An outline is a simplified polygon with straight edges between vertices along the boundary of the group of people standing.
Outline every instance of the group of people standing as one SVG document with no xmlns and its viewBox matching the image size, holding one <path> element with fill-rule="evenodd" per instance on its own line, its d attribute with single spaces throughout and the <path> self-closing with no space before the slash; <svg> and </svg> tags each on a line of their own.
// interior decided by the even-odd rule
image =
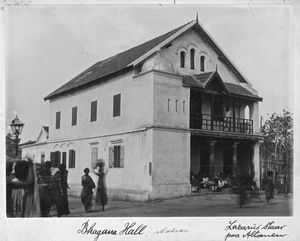
<svg viewBox="0 0 300 241">
<path fill-rule="evenodd" d="M 33 159 L 31 156 L 27 156 L 24 160 L 18 161 L 15 163 L 8 163 L 6 171 L 6 183 L 7 190 L 6 194 L 7 202 L 7 217 L 48 217 L 50 212 L 51 206 L 55 204 L 58 218 L 59 217 L 70 214 L 68 202 L 68 196 L 67 189 L 69 188 L 67 183 L 68 173 L 64 164 L 62 164 L 58 167 L 53 167 L 49 161 L 46 162 L 42 165 L 33 164 Z"/>
<path fill-rule="evenodd" d="M 18 161 L 15 163 L 7 163 L 6 170 L 6 189 L 7 217 L 49 217 L 50 213 L 51 207 L 55 206 L 57 217 L 70 214 L 68 198 L 68 172 L 65 165 L 61 163 L 58 167 L 54 167 L 48 160 L 43 165 L 33 163 L 33 159 L 31 156 L 27 156 L 24 160 Z M 107 169 L 103 160 L 99 159 L 93 171 L 98 177 L 98 182 L 96 194 L 96 207 L 101 207 L 103 211 L 108 199 L 105 178 L 107 173 Z M 89 175 L 89 169 L 85 167 L 81 182 L 82 186 L 81 199 L 86 212 L 91 211 L 93 195 L 93 190 L 96 186 L 93 180 Z"/>
<path fill-rule="evenodd" d="M 37 183 L 39 187 L 41 216 L 44 217 L 48 217 L 50 212 L 51 206 L 54 204 L 56 207 L 57 217 L 61 217 L 62 215 L 66 215 L 70 214 L 68 202 L 68 195 L 67 190 L 69 187 L 67 182 L 68 174 L 65 164 L 60 164 L 58 168 L 52 167 L 50 162 L 48 160 L 42 167 L 38 175 L 37 179 Z"/>
</svg>

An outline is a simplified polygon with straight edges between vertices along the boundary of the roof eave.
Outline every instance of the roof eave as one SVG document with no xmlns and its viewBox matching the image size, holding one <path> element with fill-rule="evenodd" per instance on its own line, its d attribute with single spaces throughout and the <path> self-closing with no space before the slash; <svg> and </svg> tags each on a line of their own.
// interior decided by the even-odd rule
<svg viewBox="0 0 300 241">
<path fill-rule="evenodd" d="M 175 33 L 171 36 L 146 53 L 137 59 L 131 62 L 128 66 L 132 65 L 135 66 L 144 61 L 144 60 L 148 58 L 156 52 L 161 50 L 162 46 L 163 47 L 172 41 L 186 31 L 194 26 L 197 22 L 195 19 L 188 24 L 180 29 Z"/>
<path fill-rule="evenodd" d="M 64 94 L 69 93 L 75 92 L 81 89 L 82 89 L 98 84 L 99 81 L 110 80 L 110 79 L 118 76 L 126 72 L 128 72 L 132 70 L 133 68 L 133 66 L 128 66 L 124 68 L 115 72 L 102 77 L 94 80 L 85 84 L 72 88 L 68 90 L 57 93 L 54 93 L 55 91 L 45 97 L 44 96 L 44 101 L 45 101 L 56 98 Z"/>
</svg>

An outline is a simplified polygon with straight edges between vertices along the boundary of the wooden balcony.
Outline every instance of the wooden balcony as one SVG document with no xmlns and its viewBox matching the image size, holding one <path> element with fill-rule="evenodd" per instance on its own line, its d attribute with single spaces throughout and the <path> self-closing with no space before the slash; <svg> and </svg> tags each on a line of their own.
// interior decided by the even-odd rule
<svg viewBox="0 0 300 241">
<path fill-rule="evenodd" d="M 192 112 L 190 116 L 190 128 L 193 129 L 210 130 L 224 132 L 231 132 L 238 133 L 253 134 L 253 120 L 249 119 L 237 118 L 230 117 L 216 116 L 207 114 L 195 113 Z"/>
</svg>

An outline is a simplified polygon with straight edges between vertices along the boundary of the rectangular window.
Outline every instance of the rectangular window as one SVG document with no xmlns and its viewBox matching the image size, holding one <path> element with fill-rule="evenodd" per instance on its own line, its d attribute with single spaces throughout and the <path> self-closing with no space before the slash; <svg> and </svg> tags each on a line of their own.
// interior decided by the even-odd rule
<svg viewBox="0 0 300 241">
<path fill-rule="evenodd" d="M 113 98 L 113 117 L 120 116 L 121 108 L 121 94 L 117 94 L 119 95 L 114 95 Z"/>
<path fill-rule="evenodd" d="M 149 162 L 149 176 L 152 176 L 152 162 Z"/>
<path fill-rule="evenodd" d="M 41 164 L 44 164 L 45 160 L 45 154 L 43 152 L 41 155 Z"/>
<path fill-rule="evenodd" d="M 170 99 L 168 99 L 168 113 L 170 110 Z"/>
<path fill-rule="evenodd" d="M 177 113 L 178 110 L 178 100 L 176 100 L 176 104 L 175 107 Z"/>
<path fill-rule="evenodd" d="M 120 146 L 114 146 L 114 167 L 120 167 Z"/>
<path fill-rule="evenodd" d="M 109 167 L 112 168 L 112 167 L 119 168 L 123 168 L 124 166 L 124 146 L 118 145 L 114 146 L 109 148 Z"/>
<path fill-rule="evenodd" d="M 59 167 L 60 163 L 61 155 L 60 151 L 55 151 L 55 157 L 53 165 L 53 167 Z"/>
<path fill-rule="evenodd" d="M 55 158 L 55 152 L 50 152 L 50 161 L 52 166 L 54 166 Z"/>
<path fill-rule="evenodd" d="M 183 113 L 185 113 L 185 101 L 183 101 Z"/>
<path fill-rule="evenodd" d="M 69 150 L 69 168 L 75 168 L 75 150 Z"/>
<path fill-rule="evenodd" d="M 60 129 L 60 122 L 61 116 L 61 112 L 59 111 L 60 112 L 56 112 L 56 129 Z"/>
<path fill-rule="evenodd" d="M 90 121 L 92 122 L 97 120 L 97 101 L 93 101 L 92 103 L 91 101 L 91 112 Z"/>
<path fill-rule="evenodd" d="M 95 146 L 91 148 L 91 166 L 95 166 L 96 163 L 98 158 L 98 147 L 95 147 Z"/>
<path fill-rule="evenodd" d="M 77 124 L 77 107 L 73 107 L 72 110 L 72 126 L 78 125 Z"/>
<path fill-rule="evenodd" d="M 66 165 L 66 157 L 67 153 L 66 152 L 62 152 L 62 164 Z"/>
</svg>

